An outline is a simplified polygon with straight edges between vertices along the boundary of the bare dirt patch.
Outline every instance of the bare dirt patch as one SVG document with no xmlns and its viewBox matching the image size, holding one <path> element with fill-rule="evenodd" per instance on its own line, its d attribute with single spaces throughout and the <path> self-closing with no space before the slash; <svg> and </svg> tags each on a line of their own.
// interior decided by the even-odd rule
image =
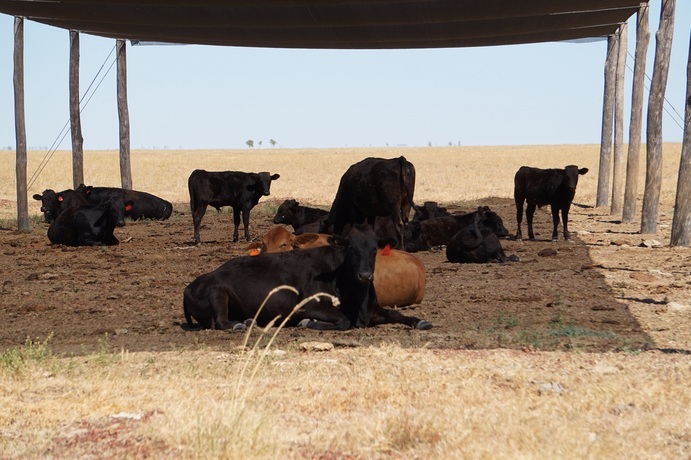
<svg viewBox="0 0 691 460">
<path fill-rule="evenodd" d="M 343 332 L 323 332 L 295 329 L 285 330 L 277 339 L 277 347 L 291 349 L 306 341 L 330 341 L 339 346 L 364 346 L 395 342 L 401 346 L 456 349 L 514 348 L 519 349 L 605 351 L 656 348 L 687 353 L 691 348 L 688 325 L 691 314 L 691 276 L 688 269 L 689 249 L 638 247 L 647 236 L 637 234 L 635 227 L 617 223 L 604 211 L 577 206 L 572 209 L 572 242 L 550 243 L 551 223 L 547 208 L 536 213 L 537 242 L 502 240 L 506 253 L 519 255 L 521 262 L 510 264 L 463 265 L 447 263 L 443 249 L 417 253 L 427 268 L 427 292 L 422 304 L 405 310 L 434 323 L 431 331 L 415 331 L 398 324 Z M 221 331 L 184 332 L 181 298 L 184 287 L 197 276 L 244 252 L 246 242 L 231 243 L 232 212 L 208 213 L 201 228 L 202 246 L 192 245 L 192 224 L 187 203 L 178 203 L 170 221 L 131 222 L 115 231 L 122 244 L 107 248 L 50 246 L 43 223 L 33 223 L 31 233 L 0 229 L 0 316 L 4 325 L 0 334 L 0 350 L 23 345 L 28 337 L 42 340 L 49 337 L 52 353 L 69 355 L 95 352 L 102 346 L 133 351 L 163 351 L 207 347 L 228 349 L 229 345 L 242 343 L 243 334 Z M 480 205 L 488 205 L 502 216 L 510 231 L 515 231 L 514 205 L 509 198 L 488 198 L 466 202 L 452 207 L 452 211 L 469 211 Z M 257 239 L 271 227 L 271 216 L 278 203 L 269 201 L 256 207 L 251 220 L 251 235 Z M 664 243 L 671 216 L 661 215 L 661 233 L 654 237 Z M 543 249 L 556 249 L 556 255 L 540 255 Z"/>
</svg>

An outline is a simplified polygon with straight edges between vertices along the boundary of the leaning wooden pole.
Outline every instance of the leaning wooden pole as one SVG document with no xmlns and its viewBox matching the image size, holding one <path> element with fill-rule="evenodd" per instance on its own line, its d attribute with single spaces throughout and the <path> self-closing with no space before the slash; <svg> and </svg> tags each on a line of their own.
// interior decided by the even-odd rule
<svg viewBox="0 0 691 460">
<path fill-rule="evenodd" d="M 24 93 L 24 19 L 21 17 L 15 17 L 14 26 L 14 73 L 13 77 L 14 89 L 15 115 L 16 155 L 16 179 L 17 201 L 17 219 L 19 231 L 29 231 L 28 208 L 27 179 L 27 157 L 25 116 Z"/>
<path fill-rule="evenodd" d="M 624 86 L 627 46 L 627 24 L 623 23 L 620 27 L 618 32 L 619 40 L 615 86 L 615 109 L 614 132 L 613 167 L 612 192 L 612 198 L 610 212 L 613 216 L 621 214 L 623 206 L 624 183 L 626 162 L 624 151 Z"/>
<path fill-rule="evenodd" d="M 638 183 L 641 143 L 642 111 L 643 105 L 645 70 L 647 51 L 650 36 L 649 23 L 649 5 L 645 3 L 640 6 L 637 16 L 636 44 L 631 107 L 631 116 L 629 126 L 629 140 L 627 156 L 626 178 L 622 222 L 631 223 L 635 219 L 638 190 Z"/>
<path fill-rule="evenodd" d="M 618 38 L 615 34 L 608 37 L 607 46 L 607 53 L 605 65 L 603 109 L 600 154 L 597 189 L 596 206 L 604 206 L 608 205 L 611 165 L 613 130 L 614 106 L 615 80 L 616 66 L 618 54 Z"/>
<path fill-rule="evenodd" d="M 691 242 L 691 41 L 690 39 L 689 50 L 689 58 L 687 68 L 687 83 L 684 132 L 675 204 L 670 243 L 671 246 L 689 246 Z"/>
<path fill-rule="evenodd" d="M 80 52 L 79 33 L 76 31 L 70 31 L 70 54 L 69 77 L 69 91 L 70 117 L 72 148 L 72 158 L 73 188 L 76 189 L 80 184 L 84 183 L 83 162 L 83 140 L 81 127 L 80 110 L 79 68 Z"/>
<path fill-rule="evenodd" d="M 126 40 L 117 40 L 116 48 L 117 50 L 117 96 L 119 120 L 119 150 L 120 166 L 122 189 L 133 189 L 132 181 L 130 157 L 130 128 L 127 97 L 127 80 L 126 57 Z"/>
<path fill-rule="evenodd" d="M 647 149 L 646 180 L 643 200 L 641 224 L 640 232 L 644 234 L 657 233 L 658 212 L 662 179 L 662 116 L 664 100 L 669 68 L 674 21 L 675 0 L 662 0 L 660 20 L 660 24 L 656 36 L 656 49 L 653 75 L 649 95 L 647 125 Z"/>
</svg>

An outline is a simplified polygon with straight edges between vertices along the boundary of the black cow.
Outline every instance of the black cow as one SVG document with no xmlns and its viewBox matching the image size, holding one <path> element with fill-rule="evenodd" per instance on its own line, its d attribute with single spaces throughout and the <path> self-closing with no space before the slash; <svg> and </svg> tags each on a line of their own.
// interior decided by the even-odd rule
<svg viewBox="0 0 691 460">
<path fill-rule="evenodd" d="M 57 193 L 51 189 L 47 189 L 41 194 L 34 194 L 33 198 L 42 203 L 41 210 L 44 214 L 45 223 L 52 223 L 62 211 L 81 204 L 86 204 L 87 200 L 80 194 L 71 189 L 68 189 Z"/>
<path fill-rule="evenodd" d="M 233 241 L 237 242 L 239 238 L 239 228 L 241 212 L 243 221 L 245 239 L 250 242 L 249 227 L 249 219 L 250 211 L 258 202 L 261 197 L 270 195 L 271 181 L 279 179 L 280 175 L 267 172 L 251 173 L 234 171 L 210 172 L 198 169 L 192 172 L 188 180 L 188 185 L 194 229 L 194 242 L 200 244 L 199 228 L 207 207 L 211 205 L 218 210 L 224 206 L 231 206 L 233 210 L 234 226 Z"/>
<path fill-rule="evenodd" d="M 405 247 L 408 251 L 412 252 L 416 250 L 426 250 L 439 245 L 446 245 L 456 233 L 473 224 L 476 214 L 481 213 L 481 224 L 490 230 L 499 237 L 507 236 L 509 232 L 503 224 L 501 217 L 486 205 L 471 213 L 445 216 L 424 220 L 420 222 L 420 233 L 419 237 L 412 241 Z"/>
<path fill-rule="evenodd" d="M 171 216 L 173 208 L 171 203 L 147 192 L 111 187 L 96 187 L 80 184 L 76 191 L 84 196 L 89 203 L 96 204 L 110 199 L 114 197 L 118 197 L 125 201 L 131 201 L 134 203 L 129 211 L 127 211 L 126 216 L 134 220 L 146 219 L 165 220 Z"/>
<path fill-rule="evenodd" d="M 82 204 L 62 211 L 49 227 L 47 234 L 52 244 L 61 244 L 69 246 L 107 246 L 119 244 L 119 240 L 114 236 L 113 231 L 116 226 L 125 226 L 125 213 L 133 205 L 131 201 L 124 202 L 121 197 L 114 197 L 97 205 L 89 204 Z"/>
<path fill-rule="evenodd" d="M 517 172 L 514 180 L 515 184 L 514 195 L 516 206 L 517 229 L 516 236 L 516 241 L 522 241 L 521 225 L 523 212 L 523 205 L 527 200 L 526 216 L 529 240 L 534 240 L 533 225 L 533 217 L 536 207 L 549 204 L 551 208 L 553 224 L 552 242 L 558 241 L 559 210 L 561 211 L 563 223 L 563 234 L 565 240 L 569 240 L 568 223 L 568 213 L 575 194 L 579 176 L 587 173 L 589 169 L 570 165 L 562 169 L 544 169 L 522 166 Z"/>
<path fill-rule="evenodd" d="M 359 224 L 367 221 L 371 226 L 375 226 L 375 218 L 378 216 L 390 218 L 394 224 L 398 246 L 405 247 L 405 233 L 413 200 L 415 181 L 415 167 L 402 156 L 395 159 L 367 158 L 349 167 L 342 177 L 333 203 L 327 218 L 320 229 L 320 233 L 325 233 L 330 227 L 333 234 L 340 234 L 347 225 Z"/>
<path fill-rule="evenodd" d="M 309 207 L 300 205 L 295 199 L 290 199 L 284 201 L 279 207 L 273 221 L 274 224 L 282 224 L 291 225 L 295 231 L 308 224 L 316 223 L 321 218 L 327 215 L 328 211 L 322 209 Z M 317 233 L 318 228 L 313 232 Z"/>
<path fill-rule="evenodd" d="M 287 325 L 323 330 L 330 329 L 344 330 L 353 327 L 363 327 L 386 323 L 402 323 L 418 329 L 430 329 L 431 323 L 417 318 L 404 316 L 400 312 L 378 306 L 373 284 L 375 258 L 377 250 L 377 240 L 371 228 L 357 226 L 352 228 L 345 238 L 331 238 L 330 245 L 302 250 L 234 258 L 213 271 L 200 276 L 184 289 L 183 310 L 188 326 L 195 327 L 195 319 L 202 328 L 209 328 L 242 330 L 255 315 L 269 293 L 279 286 L 289 286 L 293 288 L 280 290 L 270 297 L 257 317 L 259 326 L 267 325 L 276 317 L 286 318 L 298 303 L 318 293 L 324 293 L 339 299 L 335 301 L 324 296 L 308 302 L 291 317 Z"/>
<path fill-rule="evenodd" d="M 517 256 L 513 255 L 507 257 L 502 248 L 498 236 L 491 230 L 480 223 L 484 218 L 484 211 L 480 207 L 474 216 L 473 224 L 464 228 L 453 236 L 448 243 L 446 249 L 446 254 L 447 258 L 450 262 L 461 263 L 486 263 L 492 261 L 506 262 L 519 260 Z"/>
</svg>

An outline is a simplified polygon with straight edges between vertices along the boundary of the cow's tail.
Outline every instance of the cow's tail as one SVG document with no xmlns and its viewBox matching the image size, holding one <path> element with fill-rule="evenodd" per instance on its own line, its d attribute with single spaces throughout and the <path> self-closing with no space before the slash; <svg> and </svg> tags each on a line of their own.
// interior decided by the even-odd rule
<svg viewBox="0 0 691 460">
<path fill-rule="evenodd" d="M 405 197 L 405 203 L 409 204 L 413 210 L 417 210 L 417 206 L 413 203 L 413 198 L 414 188 L 412 191 L 409 184 L 415 184 L 415 170 L 413 165 L 406 160 L 404 156 L 399 157 L 400 185 Z M 409 217 L 403 210 L 404 203 L 402 201 L 401 206 L 401 215 L 404 225 L 408 223 Z"/>
</svg>

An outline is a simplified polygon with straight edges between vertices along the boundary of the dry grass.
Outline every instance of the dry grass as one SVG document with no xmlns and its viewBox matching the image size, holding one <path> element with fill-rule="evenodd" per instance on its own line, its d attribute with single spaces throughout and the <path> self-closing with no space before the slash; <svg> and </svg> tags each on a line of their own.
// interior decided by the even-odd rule
<svg viewBox="0 0 691 460">
<path fill-rule="evenodd" d="M 319 459 L 374 458 L 688 458 L 691 454 L 691 360 L 687 354 L 641 353 L 596 354 L 499 350 L 471 351 L 404 349 L 394 344 L 318 353 L 272 351 L 254 378 L 240 377 L 244 366 L 257 355 L 234 349 L 221 352 L 202 349 L 163 353 L 130 353 L 111 349 L 105 336 L 99 352 L 85 357 L 52 357 L 49 342 L 29 342 L 22 348 L 0 352 L 0 458 L 310 458 Z M 193 168 L 279 172 L 283 176 L 272 187 L 273 200 L 293 197 L 306 203 L 327 205 L 334 195 L 341 173 L 353 162 L 368 156 L 392 157 L 404 154 L 417 168 L 416 201 L 432 200 L 447 203 L 487 196 L 511 197 L 513 173 L 522 164 L 549 167 L 573 163 L 592 169 L 580 182 L 576 201 L 594 205 L 597 176 L 598 146 L 396 149 L 316 151 L 266 150 L 182 152 L 136 151 L 132 156 L 135 187 L 180 203 L 187 202 L 186 179 Z M 117 153 L 95 152 L 86 154 L 86 176 L 88 183 L 118 185 Z M 71 187 L 70 157 L 59 151 L 29 193 Z M 5 201 L 3 218 L 14 216 L 14 153 L 2 152 L 0 158 L 5 166 L 0 172 L 0 199 Z M 672 209 L 680 145 L 666 145 L 662 208 Z M 44 153 L 30 154 L 29 169 L 32 173 Z M 38 214 L 37 202 L 31 212 Z"/>
<path fill-rule="evenodd" d="M 541 167 L 562 167 L 570 163 L 589 168 L 590 172 L 580 179 L 577 202 L 594 204 L 596 194 L 599 145 L 564 145 L 558 146 L 395 148 L 367 149 L 301 150 L 278 149 L 244 150 L 162 151 L 134 151 L 131 158 L 134 188 L 155 194 L 175 203 L 188 203 L 187 178 L 195 168 L 214 170 L 267 171 L 281 174 L 281 178 L 272 184 L 272 200 L 292 198 L 306 204 L 329 206 L 336 192 L 341 175 L 351 164 L 370 156 L 389 158 L 403 155 L 416 166 L 416 202 L 428 200 L 449 203 L 491 196 L 511 197 L 513 192 L 513 174 L 522 165 Z M 119 186 L 120 179 L 118 153 L 114 151 L 85 152 L 85 182 L 94 185 Z M 70 152 L 58 151 L 53 155 L 48 164 L 29 190 L 29 196 L 49 188 L 57 191 L 72 187 Z M 0 219 L 17 217 L 13 203 L 16 199 L 14 161 L 14 152 L 1 151 L 0 160 L 5 167 L 0 171 Z M 662 201 L 673 203 L 681 148 L 681 144 L 665 144 Z M 46 152 L 30 152 L 28 160 L 28 176 L 32 176 L 46 156 Z M 645 152 L 641 158 L 639 188 L 641 198 L 645 179 Z M 38 214 L 39 205 L 29 197 L 31 213 Z"/>
</svg>

